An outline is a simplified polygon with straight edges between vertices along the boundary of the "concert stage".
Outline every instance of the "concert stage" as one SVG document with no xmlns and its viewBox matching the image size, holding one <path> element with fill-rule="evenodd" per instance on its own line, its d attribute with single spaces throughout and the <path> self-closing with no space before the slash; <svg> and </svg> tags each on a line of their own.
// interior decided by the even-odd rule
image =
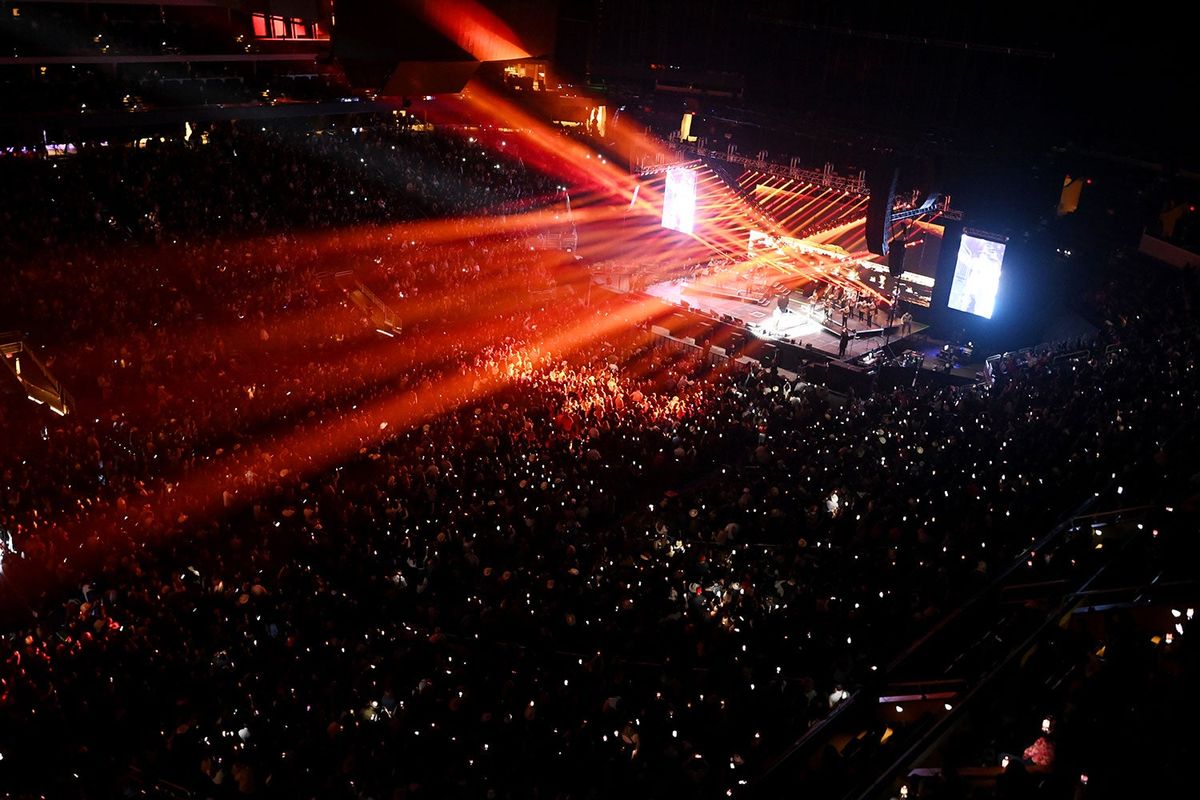
<svg viewBox="0 0 1200 800">
<path fill-rule="evenodd" d="M 803 362 L 842 362 L 847 370 L 859 369 L 854 360 L 887 346 L 896 353 L 907 349 L 902 341 L 927 327 L 914 321 L 902 329 L 901 315 L 929 307 L 941 228 L 933 224 L 908 230 L 904 243 L 912 269 L 896 273 L 868 251 L 865 239 L 865 195 L 807 183 L 792 185 L 751 170 L 732 175 L 701 160 L 653 165 L 632 178 L 631 200 L 618 206 L 604 193 L 577 196 L 572 203 L 580 221 L 576 258 L 586 265 L 596 285 L 661 301 L 672 337 L 736 357 L 761 360 L 781 366 Z M 840 353 L 843 320 L 850 336 L 844 353 Z"/>
<path fill-rule="evenodd" d="M 699 284 L 680 279 L 663 281 L 646 286 L 644 292 L 669 304 L 682 306 L 718 317 L 729 317 L 744 324 L 749 332 L 761 339 L 789 342 L 803 348 L 811 347 L 832 359 L 849 361 L 887 344 L 894 344 L 925 329 L 926 325 L 913 321 L 908 334 L 904 334 L 898 320 L 889 326 L 884 311 L 873 325 L 853 314 L 847 319 L 847 327 L 851 334 L 844 357 L 838 357 L 841 315 L 826 320 L 823 309 L 793 292 L 786 312 L 781 310 L 772 298 L 763 303 L 750 294 L 719 294 L 709 289 L 696 289 Z"/>
</svg>

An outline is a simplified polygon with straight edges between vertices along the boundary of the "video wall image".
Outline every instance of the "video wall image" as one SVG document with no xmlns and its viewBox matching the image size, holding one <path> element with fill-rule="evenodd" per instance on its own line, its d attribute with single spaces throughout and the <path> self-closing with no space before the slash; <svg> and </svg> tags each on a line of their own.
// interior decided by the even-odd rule
<svg viewBox="0 0 1200 800">
<path fill-rule="evenodd" d="M 665 188 L 662 222 L 662 227 L 690 234 L 694 232 L 696 212 L 696 174 L 694 170 L 685 168 L 668 169 Z"/>
<path fill-rule="evenodd" d="M 999 288 L 1006 245 L 1003 241 L 985 238 L 969 233 L 964 233 L 960 243 L 949 295 L 948 306 L 953 309 L 985 318 L 990 319 L 994 313 L 996 296 Z"/>
</svg>

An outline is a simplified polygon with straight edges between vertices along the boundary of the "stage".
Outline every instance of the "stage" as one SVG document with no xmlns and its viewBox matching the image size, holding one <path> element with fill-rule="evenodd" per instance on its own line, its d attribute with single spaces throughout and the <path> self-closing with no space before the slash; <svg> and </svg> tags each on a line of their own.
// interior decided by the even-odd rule
<svg viewBox="0 0 1200 800">
<path fill-rule="evenodd" d="M 845 356 L 838 356 L 841 315 L 826 319 L 821 308 L 793 293 L 789 299 L 787 311 L 781 311 L 773 298 L 761 304 L 761 299 L 747 293 L 738 298 L 734 292 L 722 295 L 683 278 L 646 285 L 644 292 L 669 304 L 688 308 L 719 317 L 730 317 L 746 325 L 747 330 L 761 339 L 789 342 L 803 348 L 810 347 L 835 360 L 850 361 L 885 345 L 900 343 L 928 327 L 913 320 L 906 335 L 897 319 L 889 327 L 885 313 L 880 311 L 874 326 L 852 313 L 846 321 L 851 335 Z"/>
<path fill-rule="evenodd" d="M 927 328 L 914 320 L 905 328 L 900 320 L 908 310 L 918 313 L 930 304 L 933 276 L 906 271 L 893 276 L 888 264 L 872 260 L 865 239 L 865 196 L 817 187 L 774 187 L 772 178 L 748 172 L 733 176 L 721 175 L 704 161 L 657 165 L 632 178 L 632 201 L 618 205 L 602 193 L 572 198 L 580 223 L 575 257 L 588 268 L 594 283 L 619 292 L 651 297 L 665 303 L 673 335 L 725 349 L 725 344 L 702 331 L 704 319 L 712 320 L 733 343 L 730 355 L 756 357 L 753 351 L 800 351 L 799 360 L 849 363 L 885 346 L 898 353 L 907 348 L 903 341 Z M 940 245 L 940 227 L 918 249 L 915 234 L 906 244 L 913 267 L 936 262 L 934 240 Z M 850 337 L 842 354 L 843 309 L 849 306 L 844 325 Z M 685 323 L 672 309 L 696 314 Z M 780 298 L 787 298 L 786 311 L 780 308 Z"/>
</svg>

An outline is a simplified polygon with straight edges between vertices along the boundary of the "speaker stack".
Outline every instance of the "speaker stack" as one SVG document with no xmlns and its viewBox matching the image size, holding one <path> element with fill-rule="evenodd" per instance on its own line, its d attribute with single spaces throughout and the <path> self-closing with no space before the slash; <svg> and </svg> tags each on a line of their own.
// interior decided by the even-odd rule
<svg viewBox="0 0 1200 800">
<path fill-rule="evenodd" d="M 866 224 L 866 241 L 868 250 L 878 255 L 888 255 L 895 193 L 898 176 L 898 168 L 890 166 L 874 170 L 869 177 L 869 197 Z"/>
</svg>

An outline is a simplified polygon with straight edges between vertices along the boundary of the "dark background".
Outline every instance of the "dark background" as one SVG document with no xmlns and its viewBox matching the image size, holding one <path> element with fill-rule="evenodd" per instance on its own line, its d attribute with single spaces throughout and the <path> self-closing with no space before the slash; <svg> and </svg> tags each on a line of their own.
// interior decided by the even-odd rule
<svg viewBox="0 0 1200 800">
<path fill-rule="evenodd" d="M 653 64 L 744 76 L 746 103 L 821 123 L 860 124 L 881 132 L 956 138 L 969 136 L 976 146 L 1006 147 L 1060 141 L 1170 161 L 1192 158 L 1186 123 L 1187 87 L 1196 71 L 1186 46 L 1187 26 L 1164 6 L 1121 6 L 1119 14 L 1110 14 L 1094 3 L 970 3 L 923 5 L 868 2 L 737 0 L 561 0 L 557 56 L 561 66 L 577 75 L 598 78 Z"/>
</svg>

